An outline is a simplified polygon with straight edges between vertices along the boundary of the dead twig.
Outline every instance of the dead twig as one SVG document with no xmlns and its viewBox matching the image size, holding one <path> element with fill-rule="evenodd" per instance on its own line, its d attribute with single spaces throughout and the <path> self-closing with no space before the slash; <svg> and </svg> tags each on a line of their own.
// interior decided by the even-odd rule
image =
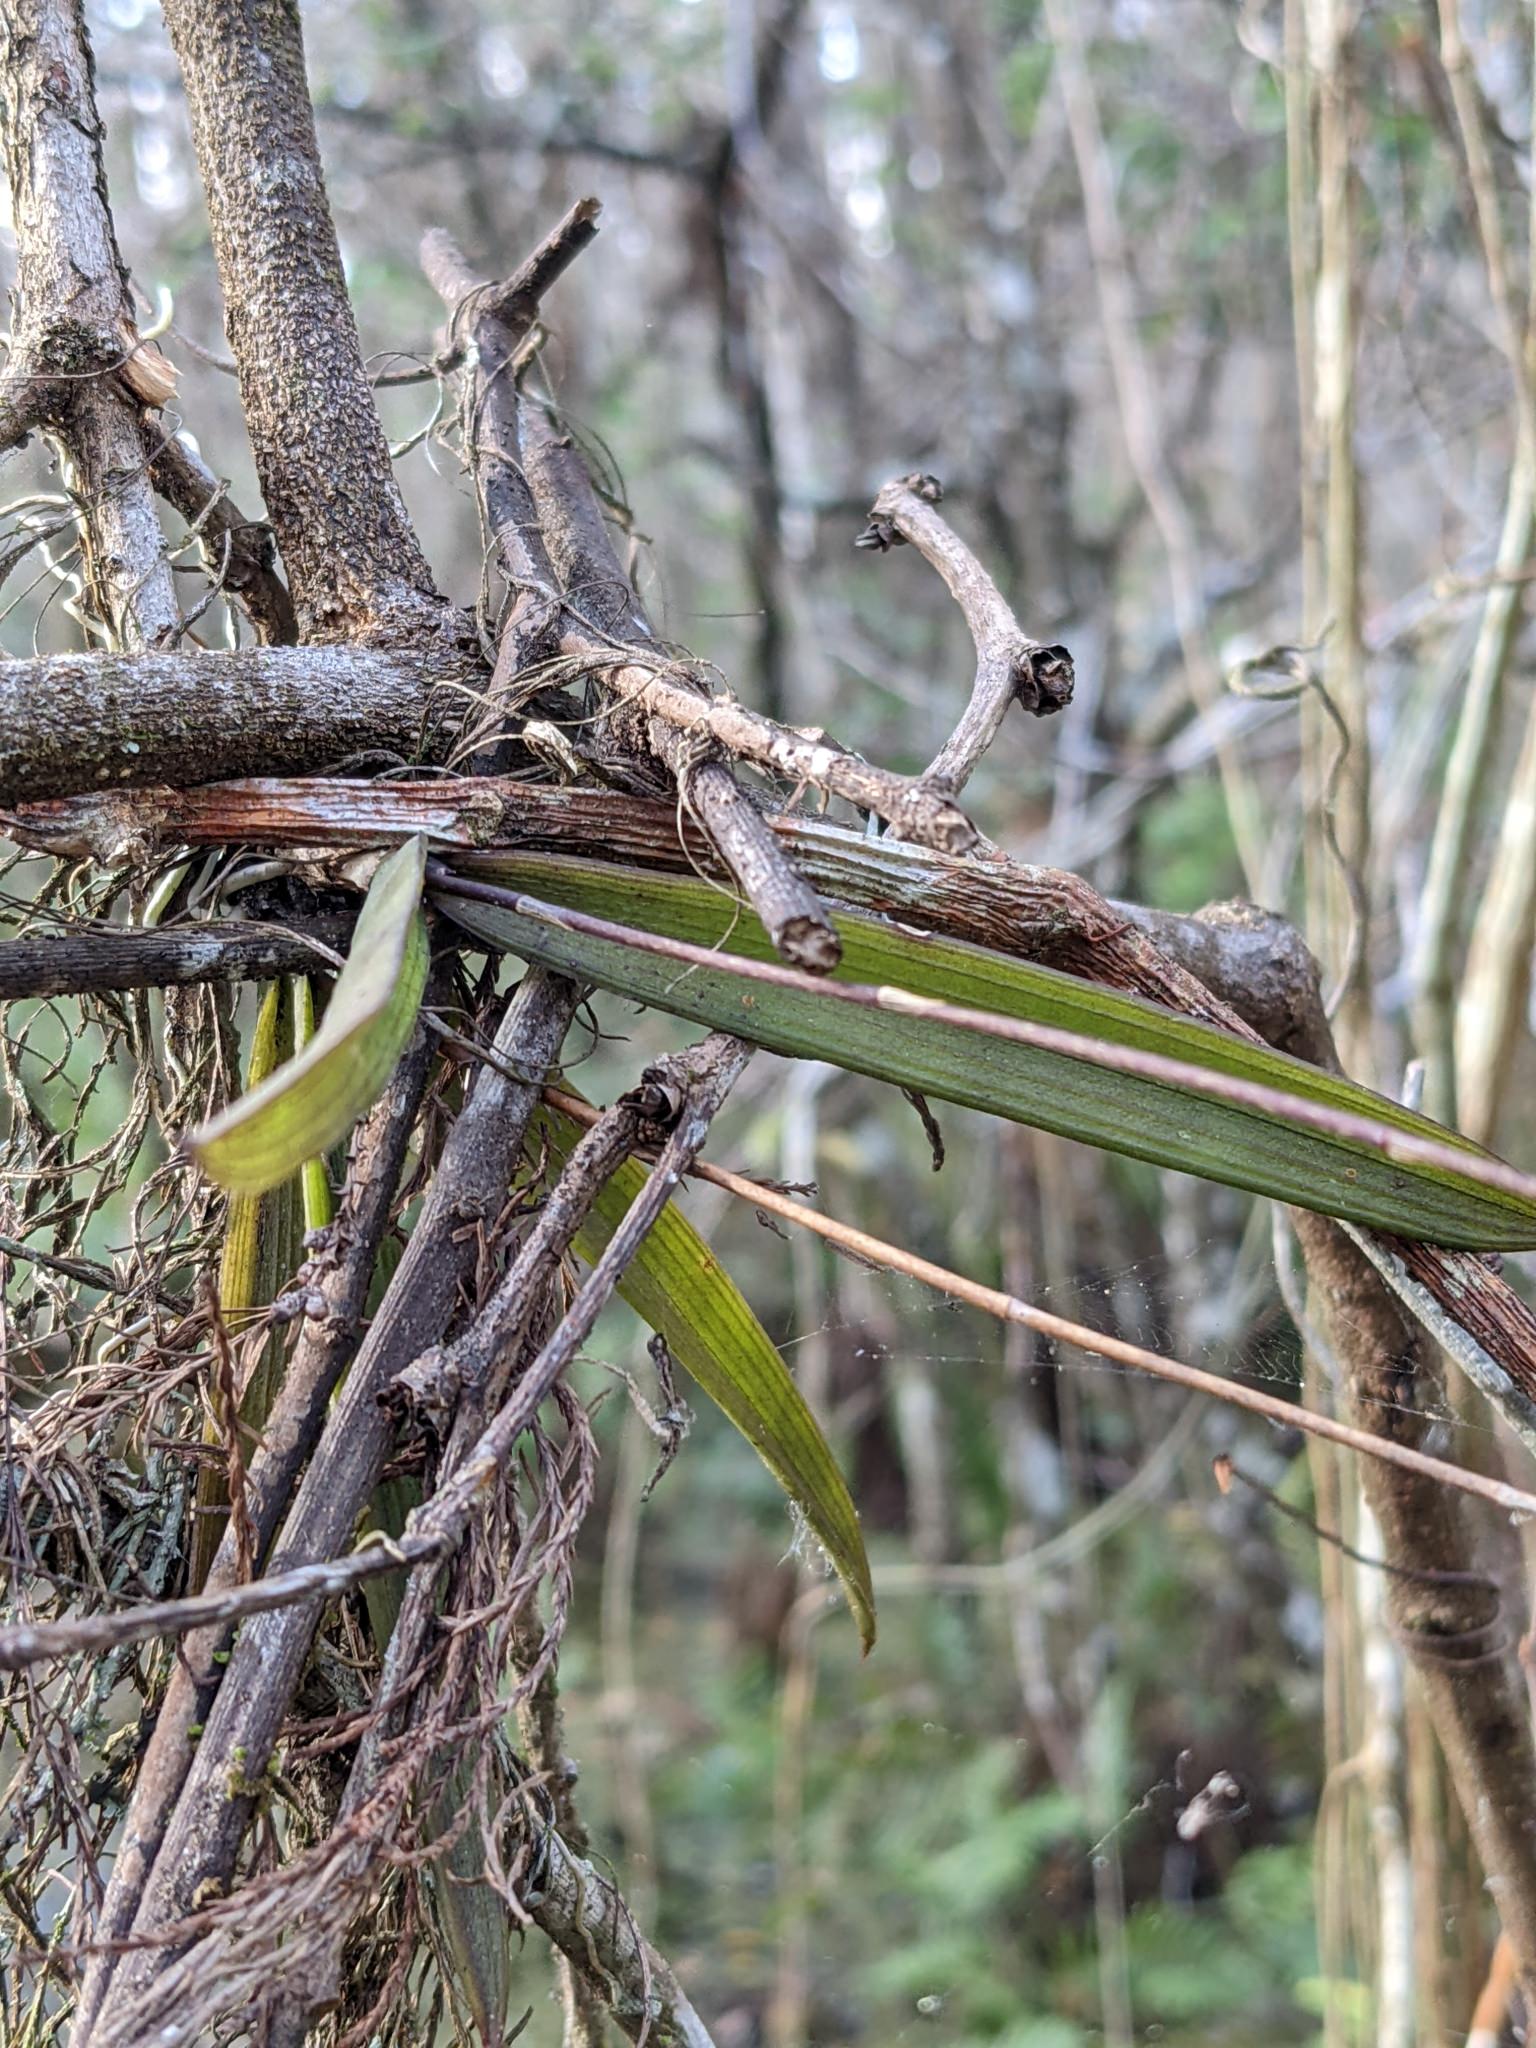
<svg viewBox="0 0 1536 2048">
<path fill-rule="evenodd" d="M 916 473 L 888 481 L 881 489 L 855 546 L 882 552 L 909 541 L 940 574 L 963 613 L 975 645 L 977 663 L 971 697 L 959 722 L 923 775 L 924 782 L 958 794 L 999 731 L 1007 711 L 1016 702 L 1037 717 L 1052 715 L 1071 702 L 1075 678 L 1071 653 L 1061 645 L 1044 645 L 1025 633 L 987 570 L 936 509 L 944 494 L 936 477 Z"/>
</svg>

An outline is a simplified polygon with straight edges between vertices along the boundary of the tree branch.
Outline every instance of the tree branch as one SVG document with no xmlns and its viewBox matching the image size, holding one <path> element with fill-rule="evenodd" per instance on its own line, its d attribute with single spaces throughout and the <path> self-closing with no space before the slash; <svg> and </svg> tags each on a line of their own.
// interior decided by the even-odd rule
<svg viewBox="0 0 1536 2048">
<path fill-rule="evenodd" d="M 540 298 L 596 232 L 597 201 L 579 201 L 524 264 L 502 285 L 477 283 L 452 239 L 439 230 L 423 238 L 422 257 L 427 274 L 449 309 L 452 329 L 469 328 L 476 344 L 466 439 L 470 464 L 515 597 L 503 634 L 490 693 L 493 714 L 499 711 L 518 674 L 554 651 L 599 658 L 606 639 L 649 642 L 651 629 L 614 557 L 581 455 L 535 415 L 524 430 L 514 364 L 517 346 L 537 316 Z M 701 746 L 658 719 L 647 728 L 650 748 L 668 769 L 784 958 L 811 971 L 831 971 L 841 954 L 838 939 L 813 891 L 798 878 L 715 746 Z M 589 594 L 600 586 L 618 599 L 603 606 L 610 627 L 594 635 L 582 610 Z M 562 621 L 556 577 L 571 603 Z"/>
<path fill-rule="evenodd" d="M 91 609 L 119 645 L 152 645 L 175 631 L 180 615 L 141 447 L 139 415 L 146 394 L 161 400 L 174 388 L 174 374 L 156 349 L 140 343 L 108 205 L 92 59 L 79 0 L 10 0 L 0 14 L 0 95 L 3 99 L 4 152 L 15 226 L 18 324 L 4 396 L 11 417 L 0 421 L 0 438 L 11 439 L 45 414 L 68 446 L 85 527 L 85 579 Z"/>
<path fill-rule="evenodd" d="M 274 846 L 350 846 L 396 842 L 422 831 L 440 846 L 545 850 L 676 872 L 725 872 L 711 844 L 673 806 L 608 790 L 523 784 L 512 779 L 438 779 L 422 784 L 275 780 L 145 792 L 142 797 L 72 798 L 30 807 L 0 820 L 17 839 L 51 852 L 111 859 L 123 843 L 221 845 L 253 841 Z M 1202 978 L 1153 943 L 1153 936 L 1196 924 L 1108 902 L 1076 873 L 1018 862 L 994 850 L 962 860 L 887 837 L 872 839 L 847 828 L 791 813 L 773 813 L 764 821 L 812 884 L 830 899 L 1044 964 L 1153 1000 L 1241 1035 L 1257 1036 L 1229 1004 L 1245 985 L 1239 975 L 1216 996 Z"/>
<path fill-rule="evenodd" d="M 971 698 L 956 728 L 924 773 L 923 781 L 958 793 L 998 732 L 1009 707 L 1016 702 L 1039 718 L 1057 712 L 1071 701 L 1075 677 L 1071 656 L 1064 646 L 1044 646 L 1025 633 L 989 574 L 936 510 L 943 490 L 934 477 L 915 473 L 886 483 L 877 495 L 868 523 L 854 545 L 884 552 L 900 542 L 910 542 L 940 574 L 963 613 L 975 644 L 977 663 Z"/>
<path fill-rule="evenodd" d="M 227 920 L 157 929 L 71 928 L 55 936 L 23 938 L 0 943 L 0 1003 L 22 999 L 90 992 L 260 980 L 291 972 L 311 971 L 346 946 L 354 921 L 346 915 L 309 920 L 286 927 Z"/>
<path fill-rule="evenodd" d="M 305 1274 L 306 1291 L 319 1296 L 319 1315 L 308 1312 L 247 1475 L 246 1502 L 258 1557 L 264 1556 L 325 1422 L 334 1388 L 356 1347 L 378 1250 L 390 1216 L 430 1064 L 430 1039 L 423 1031 L 402 1060 L 388 1088 L 354 1140 L 342 1201 L 327 1239 Z M 190 1764 L 194 1726 L 205 1718 L 219 1671 L 214 1661 L 228 1646 L 228 1631 L 217 1625 L 190 1633 L 175 1664 L 133 1790 L 92 1937 L 98 1943 L 114 1942 L 129 1932 Z M 78 2039 L 86 2040 L 119 1958 L 105 1947 L 94 1950 L 86 1962 L 74 2017 Z M 232 1526 L 225 1533 L 208 1574 L 204 1595 L 214 1599 L 236 1585 L 237 1537 Z"/>
<path fill-rule="evenodd" d="M 1525 1692 L 1511 1667 L 1508 1644 L 1490 1633 L 1489 1617 L 1469 1607 L 1477 1559 L 1476 1541 L 1461 1502 L 1430 1475 L 1370 1460 L 1363 1472 L 1367 1496 L 1382 1532 L 1383 1554 L 1394 1567 L 1387 1593 L 1397 1632 L 1412 1661 L 1504 1928 L 1516 1951 L 1526 1996 L 1536 1996 L 1536 1841 L 1529 1822 L 1536 1805 L 1536 1753 Z M 1417 1446 L 1444 1399 L 1437 1352 L 1425 1332 L 1394 1297 L 1378 1271 L 1338 1224 L 1297 1209 L 1291 1212 L 1311 1279 L 1327 1309 L 1330 1339 L 1346 1374 L 1345 1392 L 1358 1427 L 1405 1450 Z M 1510 1338 L 1534 1355 L 1532 1316 L 1490 1269 L 1472 1256 L 1380 1239 L 1371 1246 L 1401 1257 L 1410 1275 L 1424 1283 L 1457 1323 L 1487 1343 L 1496 1369 L 1512 1364 Z M 1321 1006 L 1315 1002 L 1315 964 L 1298 992 L 1296 1053 L 1335 1070 L 1338 1060 Z M 1201 958 L 1232 1001 L 1240 1002 L 1245 937 L 1234 952 L 1201 944 Z M 1218 929 L 1232 923 L 1230 906 L 1219 907 L 1212 921 Z M 1269 1014 L 1273 990 L 1263 996 L 1255 1015 Z M 1176 934 L 1164 927 L 1158 936 L 1171 944 Z"/>
<path fill-rule="evenodd" d="M 286 0 L 167 0 L 164 17 L 183 73 L 234 355 L 262 494 L 282 551 L 304 639 L 350 638 L 389 626 L 392 615 L 421 624 L 440 620 L 443 608 L 401 499 L 365 370 L 325 189 L 306 77 L 299 8 Z"/>
<path fill-rule="evenodd" d="M 841 957 L 841 943 L 814 889 L 800 874 L 716 746 L 705 747 L 667 721 L 652 716 L 645 727 L 649 749 L 671 773 L 683 802 L 755 911 L 782 959 L 790 965 L 821 974 L 833 971 Z M 557 437 L 543 419 L 531 422 L 526 467 L 545 535 L 577 622 L 595 607 L 600 630 L 567 629 L 562 642 L 565 652 L 600 658 L 605 640 L 638 646 L 655 643 L 648 619 L 618 562 L 582 456 L 568 439 Z"/>
<path fill-rule="evenodd" d="M 62 655 L 0 663 L 0 806 L 87 790 L 124 789 L 159 783 L 194 784 L 233 774 L 294 771 L 337 765 L 356 753 L 388 748 L 414 760 L 428 743 L 434 685 L 480 675 L 474 658 L 440 645 L 423 654 L 348 647 L 267 648 L 232 652 L 162 651 L 130 655 Z"/>
</svg>

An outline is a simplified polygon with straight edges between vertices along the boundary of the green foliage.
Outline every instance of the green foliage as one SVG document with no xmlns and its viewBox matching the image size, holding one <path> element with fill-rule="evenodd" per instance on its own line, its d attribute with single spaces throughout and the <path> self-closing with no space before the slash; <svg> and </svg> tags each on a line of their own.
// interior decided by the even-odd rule
<svg viewBox="0 0 1536 2048">
<path fill-rule="evenodd" d="M 1495 1249 L 1536 1244 L 1536 1202 L 1481 1186 L 1449 1168 L 1389 1160 L 1356 1139 L 1323 1135 L 1277 1108 L 1229 1105 L 1196 1088 L 1145 1079 L 1093 1061 L 1095 1044 L 1153 1052 L 1211 1074 L 1268 1086 L 1303 1104 L 1349 1113 L 1461 1149 L 1478 1149 L 1412 1111 L 1332 1074 L 1144 1001 L 977 946 L 912 931 L 863 913 L 840 908 L 834 917 L 844 948 L 838 979 L 880 986 L 881 1006 L 852 1009 L 810 988 L 746 983 L 721 969 L 678 962 L 506 908 L 444 894 L 439 907 L 484 942 L 713 1028 L 736 1031 L 777 1052 L 825 1060 L 938 1097 L 1356 1222 L 1442 1243 Z M 758 920 L 707 881 L 633 872 L 565 856 L 499 853 L 475 857 L 474 871 L 507 887 L 630 926 L 750 958 L 772 957 L 772 947 Z M 904 992 L 1075 1034 L 1084 1048 L 1073 1056 L 969 1032 L 898 1003 Z"/>
<path fill-rule="evenodd" d="M 257 1195 L 289 1179 L 348 1133 L 382 1092 L 414 1028 L 428 971 L 428 950 L 421 898 L 426 843 L 418 836 L 379 865 L 358 920 L 347 964 L 339 977 L 320 1028 L 301 1051 L 186 1139 L 188 1150 L 210 1176 L 233 1193 Z"/>
<path fill-rule="evenodd" d="M 874 1594 L 857 1511 L 816 1420 L 739 1288 L 679 1209 L 670 1205 L 649 1233 L 619 1284 L 620 1295 L 666 1340 L 671 1352 L 747 1439 L 801 1511 L 840 1577 L 865 1650 L 875 1637 Z M 598 1258 L 646 1181 L 646 1170 L 632 1159 L 621 1165 L 601 1191 L 576 1238 L 576 1250 L 591 1262 Z M 570 1118 L 545 1110 L 540 1123 L 558 1155 L 568 1155 L 578 1133 Z"/>
</svg>

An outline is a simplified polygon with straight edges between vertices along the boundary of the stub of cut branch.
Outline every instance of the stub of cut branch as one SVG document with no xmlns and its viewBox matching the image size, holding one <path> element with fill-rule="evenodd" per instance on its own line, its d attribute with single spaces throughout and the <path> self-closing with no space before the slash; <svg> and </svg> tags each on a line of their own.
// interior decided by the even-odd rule
<svg viewBox="0 0 1536 2048">
<path fill-rule="evenodd" d="M 1071 701 L 1075 681 L 1072 657 L 1064 646 L 1043 644 L 1026 634 L 989 573 L 936 509 L 944 494 L 937 478 L 916 472 L 884 484 L 855 546 L 882 552 L 909 541 L 940 574 L 961 609 L 975 645 L 977 663 L 971 697 L 958 724 L 924 774 L 923 781 L 957 792 L 967 781 L 1015 702 L 1039 718 L 1061 710 Z"/>
</svg>

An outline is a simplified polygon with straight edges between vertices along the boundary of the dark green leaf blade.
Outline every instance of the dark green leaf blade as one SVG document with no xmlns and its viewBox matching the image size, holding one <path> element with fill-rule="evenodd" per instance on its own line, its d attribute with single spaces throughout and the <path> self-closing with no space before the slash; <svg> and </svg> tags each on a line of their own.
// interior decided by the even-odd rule
<svg viewBox="0 0 1536 2048">
<path fill-rule="evenodd" d="M 510 910 L 443 895 L 442 909 L 486 941 L 710 1027 L 733 1030 L 783 1054 L 824 1059 L 902 1086 L 1373 1227 L 1450 1246 L 1511 1250 L 1536 1245 L 1536 1203 L 1440 1165 L 1391 1160 L 1359 1142 L 1296 1125 L 1278 1114 L 1236 1106 L 1054 1052 L 989 1039 L 922 1016 L 849 1009 L 808 991 L 744 984 L 723 969 L 679 966 L 610 941 L 564 931 Z M 964 942 L 911 931 L 875 917 L 840 909 L 833 912 L 845 953 L 836 979 L 881 984 L 1168 1057 L 1282 1090 L 1305 1104 L 1328 1106 L 1476 1154 L 1470 1142 L 1356 1084 L 1134 997 Z M 582 911 L 762 960 L 773 957 L 758 921 L 707 883 L 552 855 L 496 853 L 464 860 L 465 871 Z"/>
<path fill-rule="evenodd" d="M 749 1442 L 798 1507 L 839 1575 L 866 1653 L 876 1637 L 873 1586 L 857 1512 L 826 1439 L 780 1355 L 742 1294 L 675 1203 L 665 1210 L 618 1285 L 620 1294 L 650 1327 L 663 1335 L 674 1357 Z M 575 1243 L 589 1264 L 599 1256 L 645 1181 L 645 1168 L 634 1160 L 625 1162 L 606 1184 Z M 567 1156 L 580 1133 L 571 1119 L 548 1107 L 540 1112 L 541 1127 L 559 1157 Z"/>
</svg>

